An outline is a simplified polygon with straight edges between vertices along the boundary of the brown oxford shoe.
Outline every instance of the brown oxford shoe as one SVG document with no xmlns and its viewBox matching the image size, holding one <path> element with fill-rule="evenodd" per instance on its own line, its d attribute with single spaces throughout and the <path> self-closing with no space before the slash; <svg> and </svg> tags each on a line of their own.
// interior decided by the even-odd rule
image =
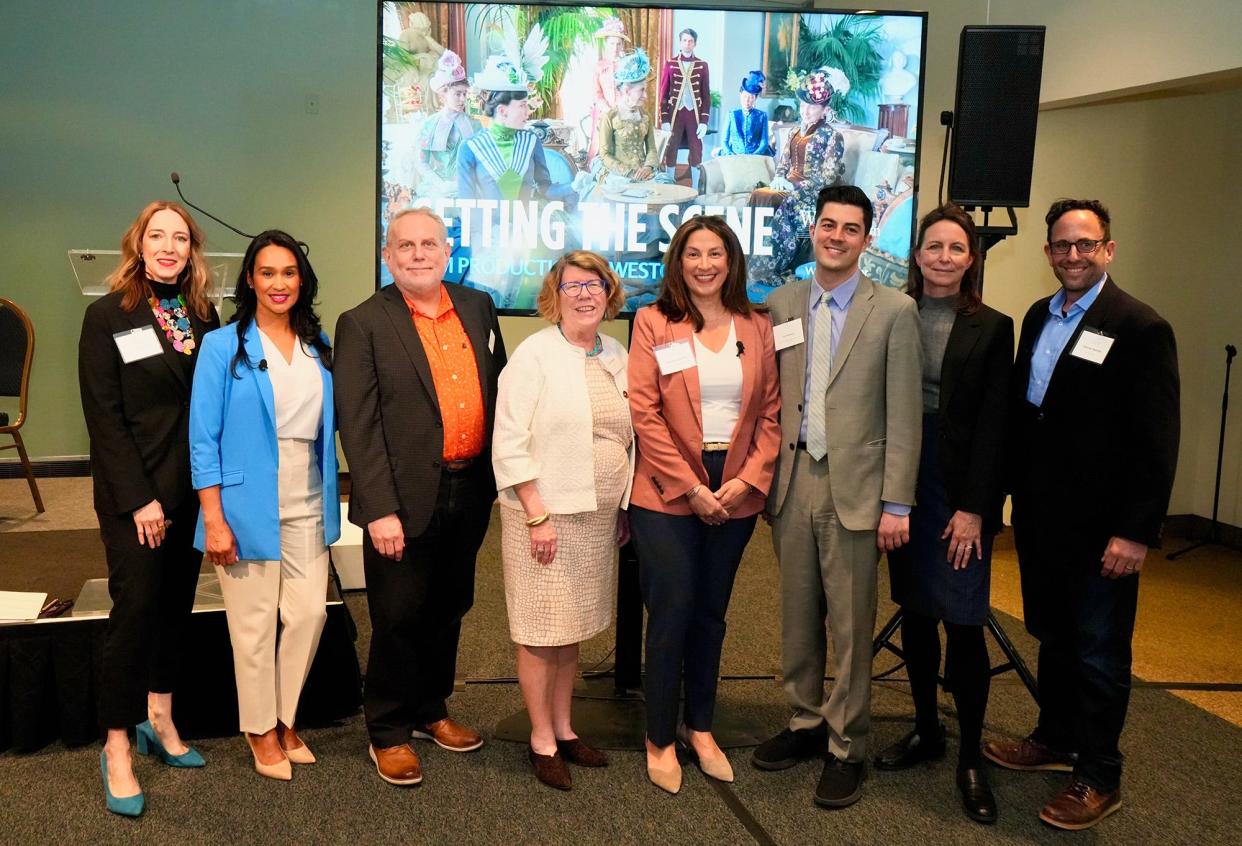
<svg viewBox="0 0 1242 846">
<path fill-rule="evenodd" d="M 433 723 L 417 727 L 411 732 L 412 737 L 434 741 L 439 746 L 447 750 L 455 752 L 468 752 L 480 748 L 484 742 L 479 733 L 446 717 Z"/>
<path fill-rule="evenodd" d="M 369 747 L 369 756 L 376 766 L 379 776 L 386 782 L 401 786 L 408 786 L 420 783 L 422 778 L 420 761 L 415 751 L 407 743 L 378 750 L 373 745 Z"/>
<path fill-rule="evenodd" d="M 1092 827 L 1108 816 L 1121 808 L 1120 789 L 1105 793 L 1082 781 L 1075 779 L 1070 785 L 1051 799 L 1038 815 L 1040 819 L 1051 826 L 1068 830 L 1082 830 Z"/>
<path fill-rule="evenodd" d="M 1076 755 L 1054 750 L 1032 737 L 1028 737 L 1018 741 L 989 741 L 983 745 L 983 755 L 997 765 L 1010 769 L 1025 771 L 1043 771 L 1072 772 Z"/>
</svg>

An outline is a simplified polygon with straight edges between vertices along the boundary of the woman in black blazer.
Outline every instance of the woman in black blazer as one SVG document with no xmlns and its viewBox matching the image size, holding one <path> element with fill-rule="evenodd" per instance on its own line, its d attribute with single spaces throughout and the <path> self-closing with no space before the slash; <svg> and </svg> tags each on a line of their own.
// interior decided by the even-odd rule
<svg viewBox="0 0 1242 846">
<path fill-rule="evenodd" d="M 945 731 L 937 715 L 937 679 L 940 661 L 939 621 L 944 623 L 947 641 L 945 668 L 946 686 L 953 691 L 961 736 L 957 780 L 966 814 L 980 823 L 996 822 L 997 809 L 982 767 L 980 741 L 991 673 L 983 631 L 989 609 L 991 543 L 1001 524 L 1002 491 L 1001 460 L 1007 393 L 1013 353 L 1013 320 L 981 303 L 978 284 L 982 262 L 974 221 L 960 208 L 951 204 L 932 210 L 920 223 L 907 292 L 919 303 L 923 352 L 924 429 L 915 505 L 911 515 L 910 543 L 888 555 L 892 596 L 903 612 L 902 639 L 916 712 L 915 730 L 877 756 L 877 768 L 895 770 L 945 755 Z"/>
<path fill-rule="evenodd" d="M 99 706 L 100 723 L 107 736 L 100 759 L 107 809 L 131 817 L 141 813 L 145 802 L 132 768 L 128 728 L 134 725 L 138 750 L 179 768 L 203 766 L 201 755 L 183 743 L 172 721 L 171 692 L 179 659 L 180 636 L 192 607 L 202 556 L 192 545 L 199 501 L 191 485 L 188 434 L 189 398 L 198 345 L 205 333 L 219 326 L 219 318 L 207 295 L 208 277 L 201 231 L 181 205 L 157 200 L 145 207 L 122 238 L 120 265 L 109 278 L 110 292 L 86 308 L 79 345 L 80 393 L 89 436 L 95 505 L 107 559 L 112 604 L 103 653 Z"/>
</svg>

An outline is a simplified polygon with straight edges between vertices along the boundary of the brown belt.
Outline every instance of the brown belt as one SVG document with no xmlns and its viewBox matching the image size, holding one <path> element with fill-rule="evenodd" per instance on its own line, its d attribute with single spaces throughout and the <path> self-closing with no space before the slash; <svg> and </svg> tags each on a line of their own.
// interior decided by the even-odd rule
<svg viewBox="0 0 1242 846">
<path fill-rule="evenodd" d="M 454 473 L 463 471 L 471 467 L 477 459 L 477 456 L 463 459 L 451 460 L 446 460 L 442 461 L 442 467 L 445 472 Z"/>
</svg>

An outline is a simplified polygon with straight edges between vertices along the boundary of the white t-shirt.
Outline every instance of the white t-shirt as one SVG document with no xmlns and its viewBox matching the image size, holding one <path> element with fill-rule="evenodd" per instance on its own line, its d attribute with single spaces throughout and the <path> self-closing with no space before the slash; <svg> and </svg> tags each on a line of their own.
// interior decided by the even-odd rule
<svg viewBox="0 0 1242 846">
<path fill-rule="evenodd" d="M 704 443 L 730 443 L 740 413 L 742 394 L 742 367 L 737 345 L 734 321 L 731 320 L 728 338 L 719 352 L 713 352 L 700 342 L 697 332 L 694 336 L 694 348 L 698 366 L 701 398 Z"/>
</svg>

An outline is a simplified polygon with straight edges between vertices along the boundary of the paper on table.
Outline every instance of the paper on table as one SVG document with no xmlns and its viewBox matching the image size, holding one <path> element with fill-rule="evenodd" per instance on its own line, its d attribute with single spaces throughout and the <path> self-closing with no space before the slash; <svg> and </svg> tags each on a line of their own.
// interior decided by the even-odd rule
<svg viewBox="0 0 1242 846">
<path fill-rule="evenodd" d="M 33 620 L 37 618 L 47 597 L 47 593 L 7 591 L 0 591 L 0 620 Z"/>
</svg>

